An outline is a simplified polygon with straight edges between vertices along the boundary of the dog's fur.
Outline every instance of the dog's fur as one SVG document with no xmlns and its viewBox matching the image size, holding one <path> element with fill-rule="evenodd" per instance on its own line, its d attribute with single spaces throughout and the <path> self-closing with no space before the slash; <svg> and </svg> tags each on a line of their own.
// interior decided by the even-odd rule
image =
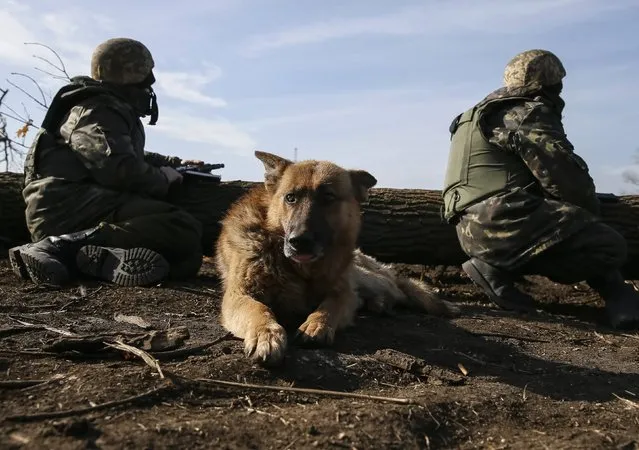
<svg viewBox="0 0 639 450">
<path fill-rule="evenodd" d="M 216 265 L 223 282 L 224 293 L 221 316 L 223 326 L 237 337 L 244 339 L 246 355 L 261 362 L 274 364 L 282 360 L 287 344 L 287 328 L 297 327 L 297 336 L 305 343 L 331 344 L 336 331 L 352 323 L 357 309 L 365 303 L 373 311 L 386 311 L 396 304 L 414 305 L 432 314 L 451 316 L 457 313 L 456 307 L 438 298 L 424 283 L 398 276 L 392 269 L 355 249 L 361 223 L 361 203 L 367 200 L 368 190 L 376 184 L 376 178 L 363 170 L 346 170 L 328 161 L 304 161 L 296 163 L 269 153 L 255 152 L 256 157 L 265 165 L 265 183 L 251 190 L 231 206 L 224 219 L 216 250 Z"/>
</svg>

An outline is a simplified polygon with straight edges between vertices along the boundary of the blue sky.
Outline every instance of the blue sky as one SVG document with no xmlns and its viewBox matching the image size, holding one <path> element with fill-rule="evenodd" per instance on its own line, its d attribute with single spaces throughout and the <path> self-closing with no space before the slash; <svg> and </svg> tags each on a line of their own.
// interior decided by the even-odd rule
<svg viewBox="0 0 639 450">
<path fill-rule="evenodd" d="M 147 128 L 147 149 L 166 154 L 226 163 L 222 179 L 261 180 L 263 168 L 253 155 L 255 148 L 293 158 L 293 148 L 299 148 L 299 159 L 329 159 L 347 167 L 366 169 L 377 177 L 379 187 L 442 189 L 449 142 L 448 126 L 453 117 L 500 86 L 504 64 L 518 52 L 532 48 L 546 48 L 556 53 L 566 65 L 564 126 L 578 153 L 587 160 L 599 191 L 620 193 L 629 190 L 620 174 L 633 164 L 633 155 L 638 148 L 639 96 L 639 0 L 321 0 L 110 1 L 106 2 L 0 0 L 0 86 L 6 87 L 6 79 L 18 81 L 10 72 L 25 72 L 38 78 L 53 93 L 60 84 L 36 71 L 33 66 L 46 67 L 31 55 L 47 56 L 46 51 L 24 46 L 24 42 L 44 42 L 60 52 L 71 74 L 88 74 L 91 50 L 109 37 L 131 37 L 143 41 L 154 53 L 160 114 L 158 125 Z M 23 100 L 37 124 L 44 113 L 13 89 L 8 96 L 9 104 L 20 111 Z"/>
</svg>

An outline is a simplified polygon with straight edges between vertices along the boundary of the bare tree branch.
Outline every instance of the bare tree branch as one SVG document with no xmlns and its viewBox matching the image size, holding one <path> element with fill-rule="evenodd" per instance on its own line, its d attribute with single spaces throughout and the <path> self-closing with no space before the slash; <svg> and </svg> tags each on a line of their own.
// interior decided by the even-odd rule
<svg viewBox="0 0 639 450">
<path fill-rule="evenodd" d="M 26 121 L 21 117 L 19 115 L 15 116 L 5 113 L 7 112 L 1 111 L 0 112 L 0 117 L 6 117 L 14 120 L 18 122 L 23 123 Z M 0 103 L 0 107 L 4 106 L 5 107 L 8 109 L 12 109 L 7 105 L 1 105 Z"/>
<path fill-rule="evenodd" d="M 22 73 L 16 72 L 12 72 L 11 75 L 17 76 L 21 76 L 28 79 L 35 85 L 39 92 L 42 98 L 42 101 L 39 100 L 22 88 L 9 80 L 6 81 L 18 89 L 30 98 L 35 102 L 42 107 L 46 109 L 48 106 L 46 97 L 42 89 L 37 81 L 32 77 L 28 75 Z"/>
<path fill-rule="evenodd" d="M 23 113 L 19 113 L 17 109 L 9 105 L 6 100 L 9 89 L 0 89 L 0 165 L 4 165 L 5 172 L 9 170 L 10 166 L 19 163 L 24 157 L 29 147 L 24 143 L 30 128 L 35 126 L 25 102 L 21 102 Z M 15 80 L 7 79 L 7 83 L 35 103 L 40 109 L 47 110 L 52 97 L 50 90 L 45 91 L 34 77 L 24 73 L 12 72 L 11 76 L 25 78 L 36 87 L 25 85 Z M 49 51 L 55 58 L 49 58 L 35 54 L 31 55 L 37 60 L 45 64 L 43 68 L 34 66 L 35 70 L 57 80 L 71 80 L 64 62 L 56 51 L 47 45 L 35 42 L 25 42 L 24 45 L 30 45 L 42 47 Z M 19 127 L 15 133 L 15 139 L 11 137 L 7 129 L 8 120 L 19 122 Z"/>
<path fill-rule="evenodd" d="M 66 82 L 67 78 L 66 77 L 58 75 L 56 75 L 50 72 L 37 67 L 34 67 L 34 69 L 51 77 L 58 80 L 65 80 Z"/>
<path fill-rule="evenodd" d="M 60 72 L 64 75 L 64 77 L 56 76 L 57 77 L 63 78 L 67 80 L 71 79 L 66 69 L 66 67 L 62 59 L 57 52 L 50 47 L 44 44 L 33 42 L 25 42 L 25 45 L 31 45 L 40 46 L 45 48 L 49 50 L 57 59 L 60 65 L 58 67 L 50 61 L 45 58 L 35 55 L 32 56 L 43 61 Z"/>
<path fill-rule="evenodd" d="M 27 112 L 27 117 L 25 117 L 21 115 L 6 103 L 4 105 L 0 100 L 0 107 L 4 107 L 16 116 L 13 116 L 3 112 L 2 114 L 5 116 L 17 121 L 22 122 L 26 122 L 29 120 Z"/>
<path fill-rule="evenodd" d="M 4 112 L 0 112 L 0 164 L 4 163 L 4 170 L 8 172 L 10 164 L 15 163 L 18 157 L 22 158 L 24 156 L 27 146 L 10 138 L 7 129 L 7 117 L 20 122 L 24 124 L 22 130 L 26 127 L 27 128 L 33 124 L 30 118 L 25 121 L 10 107 L 6 104 L 5 99 L 9 91 L 8 89 L 0 89 L 0 109 L 3 105 L 16 114 L 17 117 L 12 116 Z"/>
</svg>

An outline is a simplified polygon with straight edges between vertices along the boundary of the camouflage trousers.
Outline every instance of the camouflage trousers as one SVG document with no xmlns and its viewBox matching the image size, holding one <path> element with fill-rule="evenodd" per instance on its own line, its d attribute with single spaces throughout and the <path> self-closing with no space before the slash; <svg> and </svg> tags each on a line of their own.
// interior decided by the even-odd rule
<svg viewBox="0 0 639 450">
<path fill-rule="evenodd" d="M 170 203 L 141 197 L 132 196 L 102 220 L 102 226 L 99 235 L 95 238 L 101 246 L 123 248 L 144 247 L 160 253 L 169 263 L 171 267 L 169 277 L 173 279 L 185 279 L 196 275 L 202 263 L 202 224 L 185 210 Z"/>
<path fill-rule="evenodd" d="M 135 246 L 149 248 L 163 255 L 171 265 L 170 277 L 174 279 L 183 279 L 196 275 L 201 265 L 203 255 L 213 256 L 215 241 L 220 230 L 220 222 L 226 211 L 220 209 L 219 199 L 215 195 L 216 190 L 209 183 L 185 179 L 182 183 L 171 188 L 165 201 L 132 197 L 103 220 L 109 224 L 109 241 L 106 245 L 122 248 Z"/>
<path fill-rule="evenodd" d="M 576 283 L 582 281 L 594 281 L 615 270 L 619 270 L 626 261 L 627 253 L 627 245 L 624 237 L 611 227 L 601 222 L 594 222 L 587 225 L 579 231 L 562 241 L 541 252 L 517 270 L 519 275 L 539 275 L 544 276 L 558 283 L 567 284 Z"/>
</svg>

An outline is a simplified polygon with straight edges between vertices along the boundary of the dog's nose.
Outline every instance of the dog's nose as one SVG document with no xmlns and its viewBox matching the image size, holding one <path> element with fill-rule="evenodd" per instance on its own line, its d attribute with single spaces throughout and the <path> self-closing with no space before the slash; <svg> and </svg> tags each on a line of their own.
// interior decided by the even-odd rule
<svg viewBox="0 0 639 450">
<path fill-rule="evenodd" d="M 313 252 L 315 245 L 315 241 L 312 233 L 308 232 L 304 232 L 298 235 L 289 236 L 288 241 L 289 245 L 297 252 L 303 254 L 309 254 Z"/>
</svg>

